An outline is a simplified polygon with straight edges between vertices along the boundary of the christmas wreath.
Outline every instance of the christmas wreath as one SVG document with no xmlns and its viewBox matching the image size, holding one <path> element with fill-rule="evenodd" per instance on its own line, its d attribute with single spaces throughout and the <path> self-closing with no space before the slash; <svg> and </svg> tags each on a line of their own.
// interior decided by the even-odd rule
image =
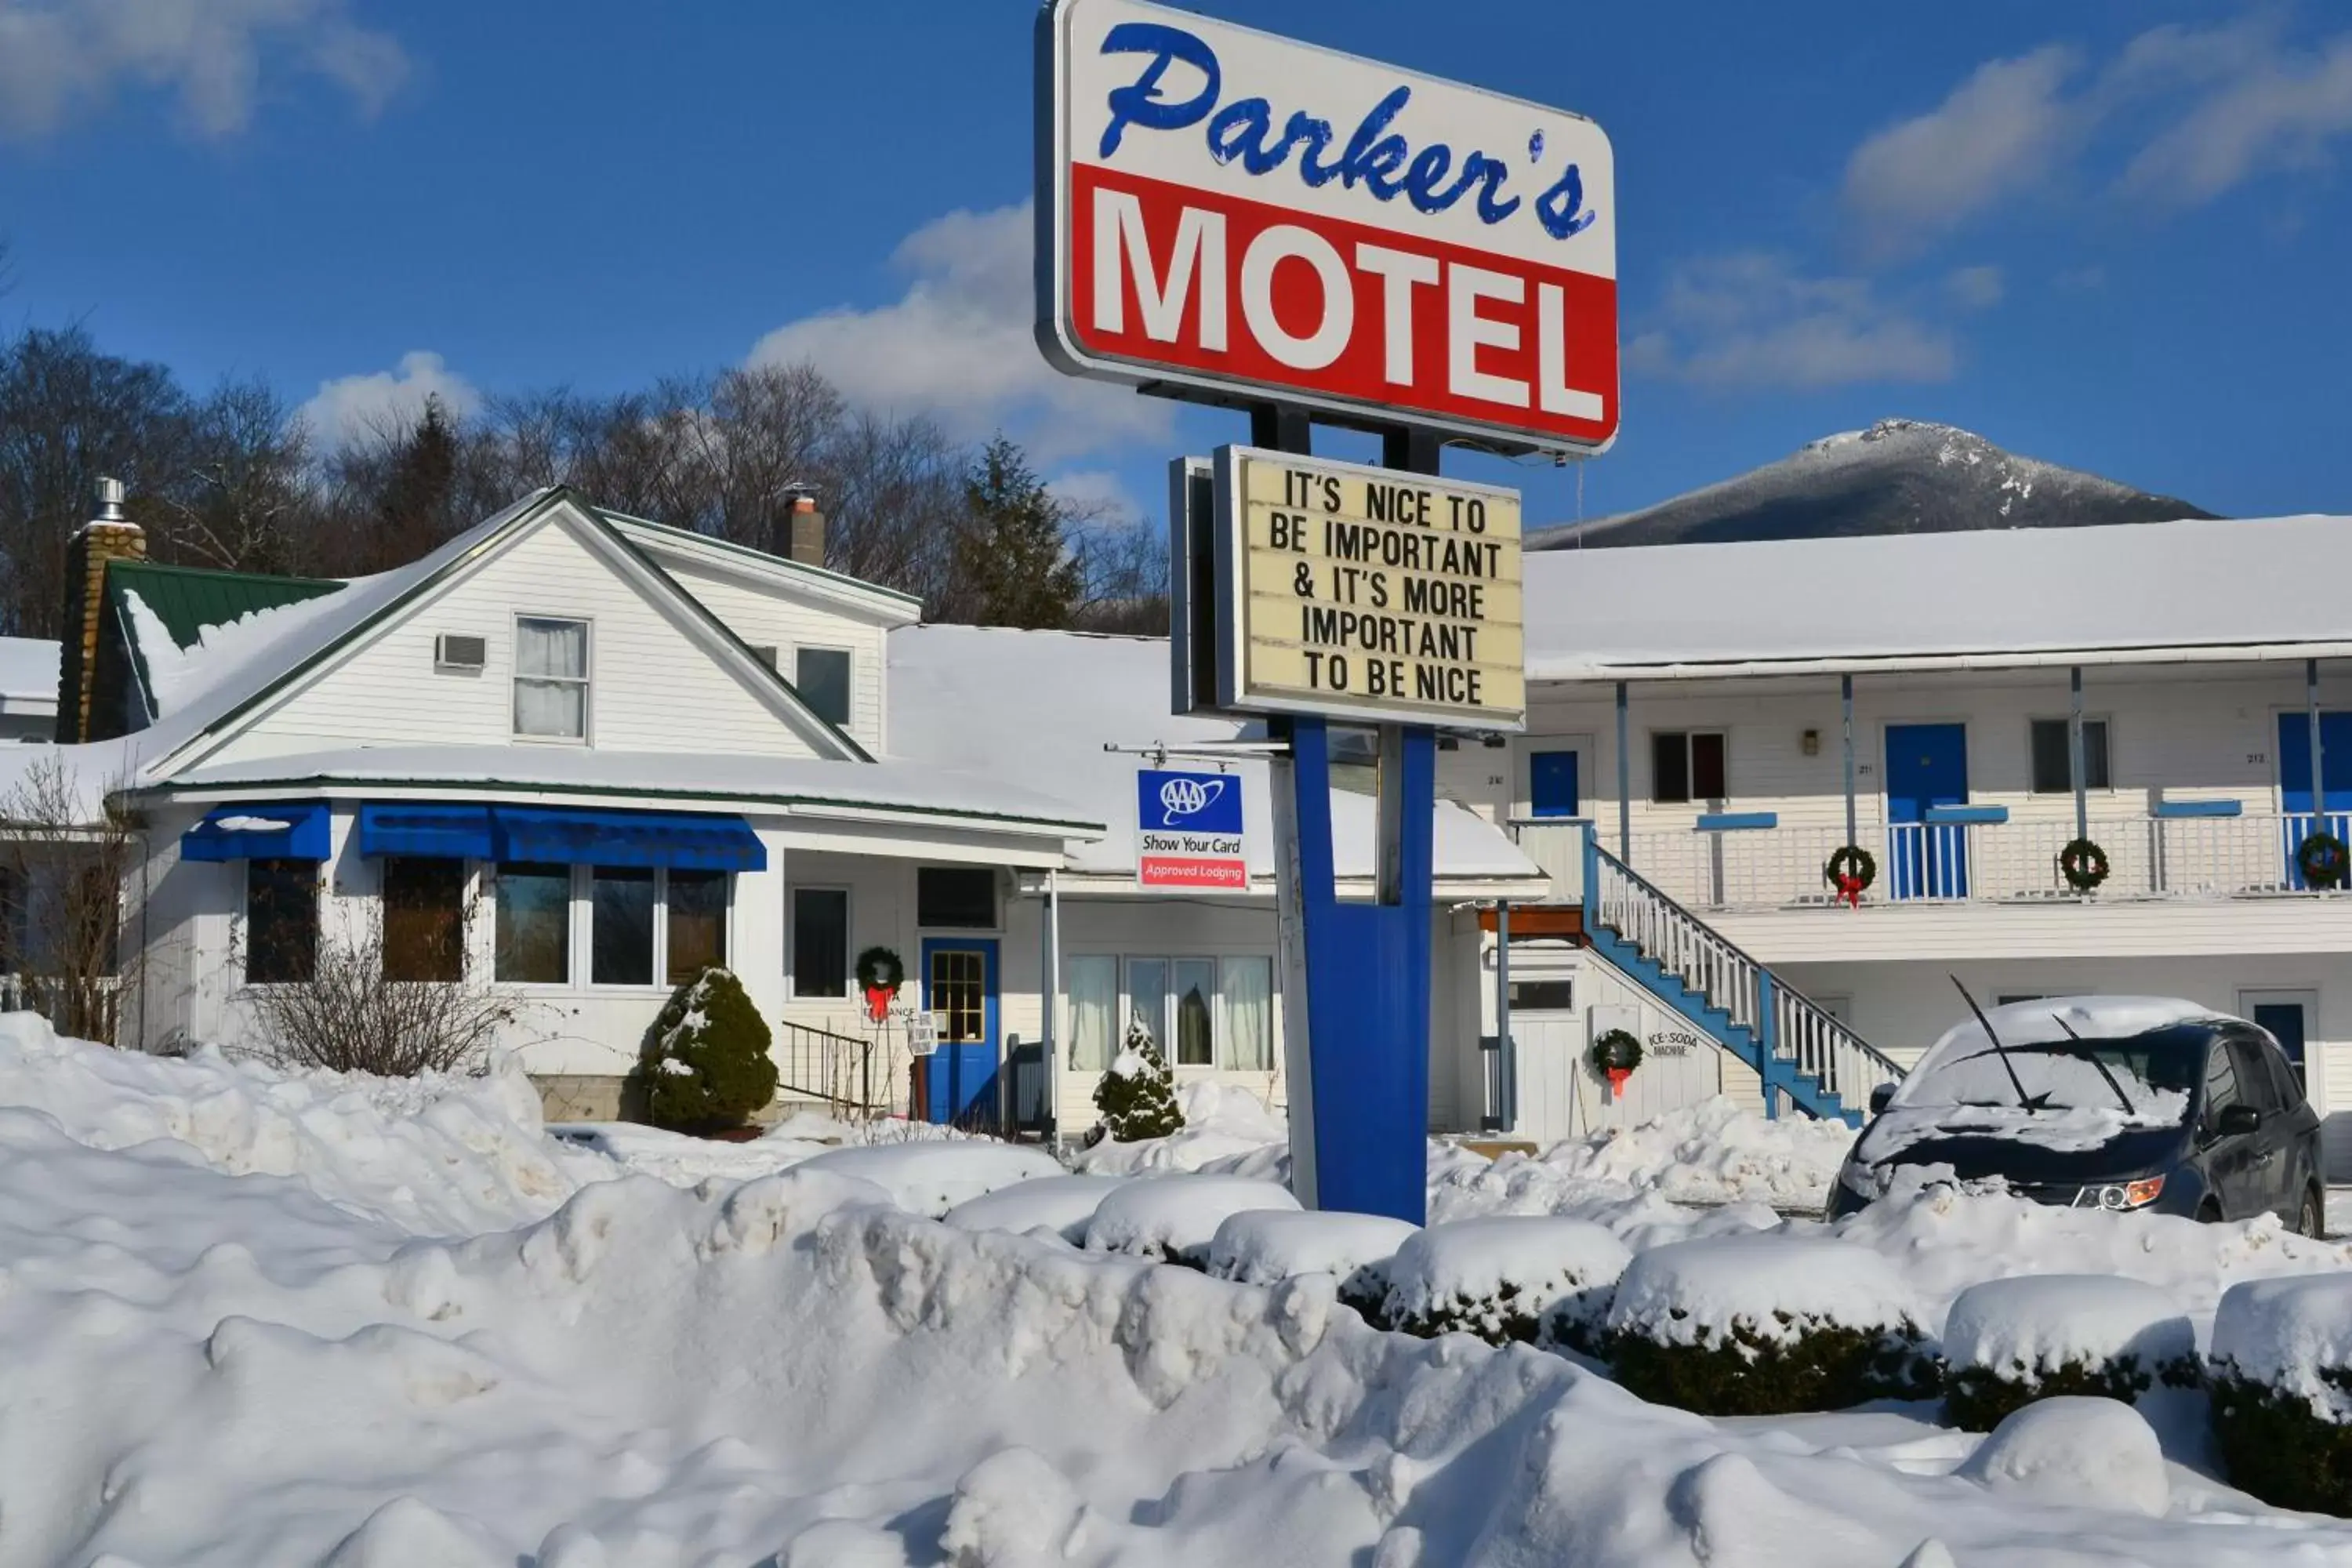
<svg viewBox="0 0 2352 1568">
<path fill-rule="evenodd" d="M 904 964 L 898 954 L 890 948 L 877 945 L 860 952 L 856 965 L 856 978 L 866 1000 L 870 1016 L 878 1023 L 885 1017 L 904 980 Z"/>
<path fill-rule="evenodd" d="M 1858 907 L 1861 896 L 1875 882 L 1876 868 L 1875 858 L 1868 850 L 1850 843 L 1834 851 L 1824 866 L 1823 878 L 1850 906 Z"/>
<path fill-rule="evenodd" d="M 2095 890 L 2109 877 L 2111 868 L 2108 856 L 2096 843 L 2085 837 L 2070 841 L 2061 851 L 2057 858 L 2057 867 L 2069 886 L 2077 892 L 2085 893 Z"/>
<path fill-rule="evenodd" d="M 2345 885 L 2348 871 L 2352 871 L 2352 851 L 2344 839 L 2326 831 L 2316 831 L 2303 839 L 2296 852 L 2297 865 L 2306 883 L 2316 889 L 2333 889 Z"/>
<path fill-rule="evenodd" d="M 1631 1031 L 1622 1028 L 1610 1028 L 1594 1039 L 1588 1053 L 1588 1061 L 1594 1071 L 1610 1082 L 1612 1099 L 1621 1096 L 1624 1083 L 1644 1058 L 1644 1049 L 1639 1038 Z"/>
</svg>

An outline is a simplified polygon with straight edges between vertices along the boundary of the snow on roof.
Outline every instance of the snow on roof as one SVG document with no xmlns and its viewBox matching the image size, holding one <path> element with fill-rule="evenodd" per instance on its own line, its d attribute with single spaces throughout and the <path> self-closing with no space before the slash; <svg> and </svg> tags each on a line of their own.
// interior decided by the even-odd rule
<svg viewBox="0 0 2352 1568">
<path fill-rule="evenodd" d="M 1073 871 L 1131 876 L 1135 868 L 1136 775 L 1147 758 L 1103 751 L 1104 743 L 1188 745 L 1234 739 L 1242 730 L 1234 721 L 1171 716 L 1167 639 L 957 626 L 915 626 L 889 633 L 889 753 L 1017 782 L 1070 802 L 1080 816 L 1108 824 L 1108 835 L 1072 852 Z M 1541 873 L 1501 832 L 1453 802 L 1438 803 L 1433 862 L 1441 879 L 1535 878 Z M 1367 795 L 1333 791 L 1335 864 L 1342 878 L 1370 878 L 1374 870 L 1376 803 Z M 1274 868 L 1268 769 L 1263 761 L 1237 760 L 1226 765 L 1244 781 L 1244 853 L 1254 879 L 1272 879 Z M 1215 761 L 1178 758 L 1167 766 L 1215 772 Z"/>
<path fill-rule="evenodd" d="M 53 713 L 59 682 L 60 643 L 53 640 L 0 636 L 0 708 L 14 710 L 44 704 Z"/>
<path fill-rule="evenodd" d="M 1791 662 L 1863 667 L 1892 660 L 1997 662 L 2022 655 L 2083 652 L 2085 663 L 2128 651 L 2352 643 L 2352 614 L 2310 584 L 2352 576 L 2352 517 L 2305 516 L 2269 520 L 2228 520 L 1539 552 L 1526 557 L 1528 674 L 1538 680 L 1612 678 L 1669 667 Z"/>
<path fill-rule="evenodd" d="M 629 752 L 593 748 L 456 745 L 344 748 L 196 766 L 173 775 L 168 787 L 190 792 L 274 787 L 408 785 L 497 790 L 630 792 L 651 795 L 751 802 L 815 803 L 1045 824 L 1080 836 L 1097 830 L 1098 826 L 1055 796 L 995 777 L 975 776 L 921 763 L 889 761 L 877 763 L 674 752 Z"/>
</svg>

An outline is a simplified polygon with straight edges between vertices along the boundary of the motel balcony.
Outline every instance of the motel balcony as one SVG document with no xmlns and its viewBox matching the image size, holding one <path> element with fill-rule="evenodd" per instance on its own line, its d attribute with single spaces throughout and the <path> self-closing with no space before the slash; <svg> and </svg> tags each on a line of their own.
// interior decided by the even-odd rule
<svg viewBox="0 0 2352 1568">
<path fill-rule="evenodd" d="M 1704 815 L 1690 830 L 1635 830 L 1621 843 L 1614 825 L 1580 818 L 1516 819 L 1508 826 L 1522 849 L 1551 876 L 1553 904 L 1583 903 L 1587 834 L 1690 912 L 1769 961 L 2036 955 L 2058 939 L 2072 952 L 2329 951 L 2352 941 L 2352 891 L 2313 888 L 2297 864 L 2297 849 L 2315 829 L 2352 842 L 2352 814 L 2256 814 L 2231 801 L 2166 802 L 2137 815 L 2092 815 L 2087 836 L 2107 854 L 2110 875 L 2092 892 L 2071 888 L 2058 864 L 2063 849 L 2078 836 L 2074 816 L 2012 820 L 2004 806 L 1937 808 L 1925 823 L 1859 825 L 1854 839 L 1875 858 L 1875 879 L 1856 903 L 1843 899 L 1824 876 L 1829 857 L 1849 840 L 1842 826 L 1781 826 L 1772 812 Z"/>
</svg>

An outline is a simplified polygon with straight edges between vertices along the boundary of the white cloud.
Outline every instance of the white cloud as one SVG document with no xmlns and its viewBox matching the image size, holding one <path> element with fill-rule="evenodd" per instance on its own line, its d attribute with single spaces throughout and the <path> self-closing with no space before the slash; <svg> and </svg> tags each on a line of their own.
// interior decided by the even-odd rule
<svg viewBox="0 0 2352 1568">
<path fill-rule="evenodd" d="M 1927 382 L 1946 380 L 1954 373 L 1958 354 L 1949 332 L 1879 300 L 1869 282 L 1856 278 L 1805 278 L 1779 256 L 1750 251 L 1685 263 L 1672 272 L 1659 314 L 1661 326 L 1633 337 L 1625 353 L 1628 371 L 1717 387 L 1818 388 L 1855 383 Z"/>
<path fill-rule="evenodd" d="M 1172 427 L 1168 405 L 1120 387 L 1066 376 L 1047 366 L 1033 338 L 1033 208 L 1026 203 L 982 212 L 957 210 L 918 228 L 897 247 L 891 261 L 909 280 L 905 293 L 894 302 L 868 310 L 835 309 L 788 323 L 762 336 L 748 357 L 752 365 L 811 363 L 856 403 L 891 413 L 931 416 L 960 438 L 978 439 L 1003 428 L 1022 440 L 1041 465 L 1140 440 L 1166 440 Z"/>
<path fill-rule="evenodd" d="M 395 370 L 354 374 L 325 381 L 299 411 L 319 446 L 334 450 L 352 440 L 411 425 L 421 416 L 428 397 L 437 397 L 450 413 L 463 417 L 481 406 L 481 395 L 468 379 L 448 369 L 440 353 L 415 350 L 403 355 Z"/>
<path fill-rule="evenodd" d="M 2076 132 L 2077 119 L 2061 93 L 2079 61 L 2074 50 L 2054 45 L 2015 58 L 1992 60 L 1979 67 L 1933 111 L 1890 126 L 1868 138 L 1851 156 L 1845 173 L 1842 197 L 1874 246 L 1884 249 L 1902 249 L 1947 232 L 2006 197 L 2042 181 L 2063 158 Z"/>
<path fill-rule="evenodd" d="M 2187 207 L 2207 202 L 2261 172 L 2325 163 L 2332 141 L 2352 133 L 2352 34 L 2340 36 L 2307 52 L 2284 47 L 2272 35 L 2242 28 L 2233 34 L 2240 47 L 2224 57 L 2232 68 L 2220 74 L 2189 112 L 2154 138 L 2130 161 L 2119 183 L 2123 192 L 2161 207 Z M 2193 42 L 2213 35 L 2186 35 L 2166 39 L 2165 54 L 2183 73 L 2199 64 Z"/>
<path fill-rule="evenodd" d="M 407 77 L 409 59 L 396 39 L 352 22 L 346 0 L 0 0 L 0 136 L 29 140 L 55 131 L 72 115 L 125 86 L 174 93 L 182 119 L 193 133 L 212 140 L 239 132 L 249 122 L 264 66 L 286 59 L 340 86 L 364 114 L 373 114 Z"/>
<path fill-rule="evenodd" d="M 1964 309 L 1976 310 L 1985 309 L 2000 302 L 2005 294 L 2004 276 L 2000 268 L 1990 265 L 1976 265 L 1955 268 L 1945 277 L 1944 285 L 1947 293 L 1954 302 Z"/>
<path fill-rule="evenodd" d="M 1108 469 L 1083 469 L 1065 472 L 1046 480 L 1046 491 L 1084 518 L 1093 521 L 1116 523 L 1130 522 L 1146 517 L 1145 510 L 1138 503 L 1118 474 Z"/>
</svg>

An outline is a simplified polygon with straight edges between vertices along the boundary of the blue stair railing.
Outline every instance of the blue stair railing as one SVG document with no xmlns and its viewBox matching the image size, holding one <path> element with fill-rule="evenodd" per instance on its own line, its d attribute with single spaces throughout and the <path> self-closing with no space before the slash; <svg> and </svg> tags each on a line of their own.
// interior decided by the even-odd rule
<svg viewBox="0 0 2352 1568">
<path fill-rule="evenodd" d="M 1675 1012 L 1712 1035 L 1759 1073 L 1769 1114 L 1776 1114 L 1781 1095 L 1806 1115 L 1859 1125 L 1873 1088 L 1901 1079 L 1905 1069 L 1601 846 L 1593 831 L 1584 834 L 1582 892 L 1586 937 L 1599 954 Z"/>
</svg>

